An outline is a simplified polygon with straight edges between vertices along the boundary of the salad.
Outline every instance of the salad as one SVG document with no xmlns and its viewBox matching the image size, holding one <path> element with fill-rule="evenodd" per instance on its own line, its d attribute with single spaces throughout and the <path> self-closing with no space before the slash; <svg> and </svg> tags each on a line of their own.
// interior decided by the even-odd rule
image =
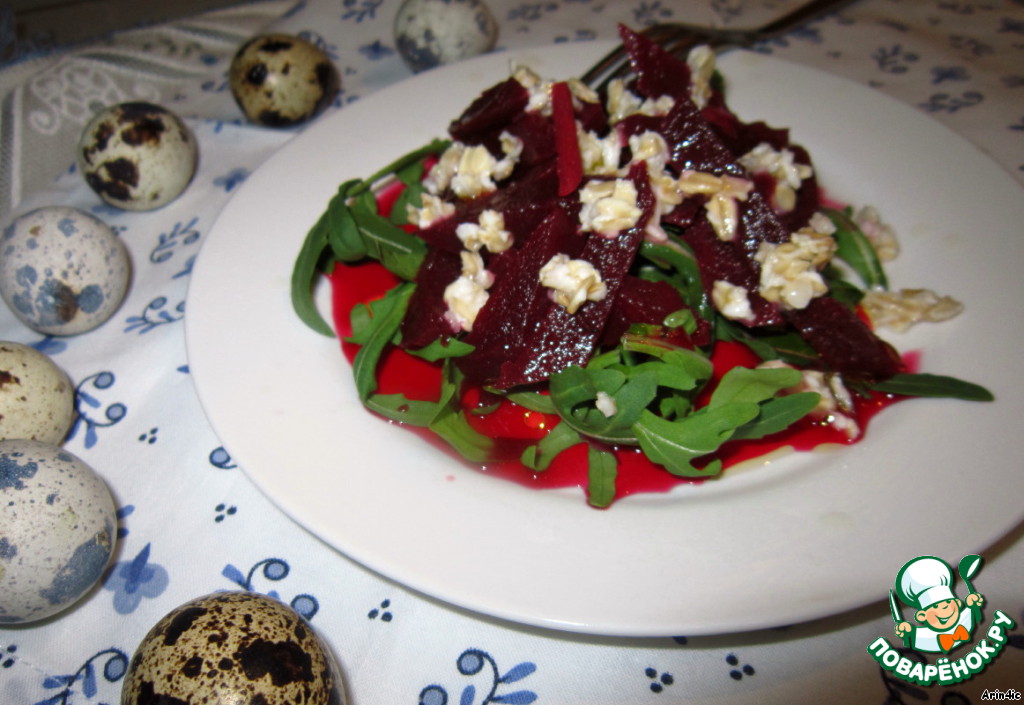
<svg viewBox="0 0 1024 705">
<path fill-rule="evenodd" d="M 870 417 L 886 404 L 915 395 L 985 401 L 994 398 L 985 388 L 951 377 L 920 371 L 874 331 L 955 317 L 961 304 L 928 290 L 891 290 L 883 264 L 898 253 L 898 241 L 874 209 L 831 203 L 817 182 L 811 156 L 782 129 L 739 119 L 725 102 L 725 82 L 706 46 L 680 60 L 626 27 L 619 28 L 633 74 L 596 91 L 576 80 L 546 81 L 524 66 L 479 95 L 449 126 L 448 134 L 392 162 L 370 177 L 343 182 L 304 242 L 292 272 L 292 302 L 297 313 L 313 330 L 342 337 L 362 404 L 389 420 L 426 431 L 472 463 L 536 478 L 565 467 L 579 468 L 589 504 L 603 508 L 638 486 L 628 478 L 655 473 L 674 482 L 716 478 L 731 463 L 781 447 L 803 448 L 861 440 Z M 324 274 L 332 279 L 336 326 L 326 324 L 313 302 L 312 285 Z"/>
</svg>

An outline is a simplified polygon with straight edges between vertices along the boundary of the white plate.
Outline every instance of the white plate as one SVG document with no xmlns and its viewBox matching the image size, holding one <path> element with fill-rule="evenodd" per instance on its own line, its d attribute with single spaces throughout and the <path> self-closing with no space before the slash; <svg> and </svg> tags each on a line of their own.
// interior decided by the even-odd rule
<svg viewBox="0 0 1024 705">
<path fill-rule="evenodd" d="M 895 285 L 931 288 L 964 301 L 967 312 L 954 321 L 889 338 L 902 350 L 922 349 L 925 370 L 972 379 L 998 392 L 995 404 L 911 399 L 877 416 L 866 441 L 837 451 L 794 454 L 702 486 L 622 499 L 605 512 L 587 507 L 581 490 L 535 491 L 464 467 L 406 430 L 393 427 L 362 409 L 337 342 L 310 331 L 292 314 L 288 279 L 300 243 L 342 180 L 360 177 L 435 136 L 483 89 L 508 76 L 509 54 L 493 55 L 423 74 L 324 117 L 282 149 L 244 183 L 208 235 L 191 281 L 186 322 L 190 366 L 203 405 L 222 442 L 255 484 L 292 518 L 345 555 L 409 587 L 460 607 L 525 624 L 586 633 L 639 636 L 692 635 L 778 626 L 829 615 L 884 598 L 903 562 L 930 553 L 955 561 L 966 553 L 982 551 L 1021 519 L 1018 424 L 1024 396 L 1017 357 L 1024 344 L 1016 311 L 1024 297 L 1017 268 L 1024 264 L 1022 190 L 1004 171 L 947 129 L 876 92 L 824 73 L 752 53 L 732 52 L 721 60 L 732 104 L 742 116 L 792 128 L 793 138 L 809 147 L 822 181 L 836 198 L 877 205 L 902 236 L 904 254 L 889 270 Z M 515 57 L 551 79 L 577 75 L 609 46 L 604 44 L 561 45 L 517 53 Z M 238 269 L 240 251 L 247 257 L 243 276 Z"/>
</svg>

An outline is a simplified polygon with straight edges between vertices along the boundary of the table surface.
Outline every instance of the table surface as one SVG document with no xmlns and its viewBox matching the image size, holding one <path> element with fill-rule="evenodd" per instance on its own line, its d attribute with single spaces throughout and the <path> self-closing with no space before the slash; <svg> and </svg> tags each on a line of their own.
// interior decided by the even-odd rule
<svg viewBox="0 0 1024 705">
<path fill-rule="evenodd" d="M 0 308 L 0 339 L 29 344 L 50 355 L 75 383 L 77 418 L 64 446 L 95 469 L 110 487 L 118 509 L 118 541 L 113 562 L 96 588 L 62 614 L 38 624 L 0 627 L 0 703 L 18 705 L 118 703 L 126 660 L 157 619 L 187 600 L 216 591 L 245 590 L 272 595 L 302 611 L 339 660 L 349 703 L 603 703 L 648 702 L 725 703 L 968 703 L 991 699 L 994 690 L 1024 692 L 1024 640 L 1018 627 L 997 659 L 972 679 L 951 687 L 911 685 L 878 667 L 866 647 L 894 626 L 882 591 L 876 604 L 815 622 L 744 634 L 635 639 L 569 634 L 510 624 L 445 605 L 372 573 L 326 546 L 288 518 L 248 480 L 206 421 L 189 374 L 183 322 L 189 274 L 218 213 L 247 176 L 302 129 L 274 130 L 245 123 L 231 97 L 226 77 L 231 56 L 244 39 L 271 30 L 301 35 L 324 47 L 341 72 L 343 87 L 330 112 L 412 75 L 396 51 L 391 24 L 399 3 L 393 0 L 269 0 L 126 32 L 83 46 L 23 58 L 0 69 L 0 223 L 42 205 L 67 205 L 90 211 L 110 224 L 129 248 L 135 277 L 121 309 L 104 326 L 83 335 L 58 339 L 33 332 Z M 1018 182 L 1024 182 L 1024 4 L 989 0 L 860 0 L 778 40 L 762 43 L 754 49 L 850 79 L 904 102 L 976 145 Z M 132 214 L 101 205 L 73 167 L 74 145 L 95 108 L 129 99 L 163 103 L 185 118 L 197 137 L 202 157 L 196 178 L 182 197 L 158 211 Z M 500 29 L 497 50 L 614 38 L 617 22 L 639 27 L 669 19 L 738 26 L 769 20 L 791 4 L 777 0 L 709 2 L 561 0 L 541 3 L 488 0 Z M 1020 527 L 993 546 L 979 547 L 986 564 L 974 582 L 989 606 L 1024 621 L 1024 546 Z M 1021 494 L 1024 481 L 1005 490 Z"/>
</svg>

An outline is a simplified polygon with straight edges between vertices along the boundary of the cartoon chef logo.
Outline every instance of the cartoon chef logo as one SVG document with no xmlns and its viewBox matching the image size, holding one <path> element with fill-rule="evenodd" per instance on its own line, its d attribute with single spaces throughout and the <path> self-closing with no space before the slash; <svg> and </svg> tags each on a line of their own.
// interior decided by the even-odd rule
<svg viewBox="0 0 1024 705">
<path fill-rule="evenodd" d="M 906 563 L 898 573 L 895 582 L 895 595 L 906 605 L 913 609 L 912 619 L 903 619 L 891 591 L 890 602 L 895 623 L 894 633 L 908 646 L 918 651 L 945 654 L 969 642 L 976 625 L 981 622 L 981 607 L 984 602 L 983 596 L 974 590 L 970 580 L 980 568 L 981 557 L 972 555 L 964 558 L 959 565 L 959 573 L 969 593 L 962 600 L 953 590 L 954 576 L 953 570 L 945 561 L 933 556 L 921 556 Z"/>
<path fill-rule="evenodd" d="M 876 638 L 867 648 L 867 653 L 885 670 L 894 676 L 919 685 L 952 685 L 971 678 L 984 670 L 1010 642 L 1009 632 L 1016 627 L 1016 622 L 1002 610 L 995 609 L 988 624 L 982 624 L 982 606 L 986 601 L 974 588 L 971 581 L 981 568 L 982 558 L 977 555 L 967 555 L 959 562 L 957 572 L 967 592 L 961 599 L 954 589 L 954 571 L 945 561 L 933 556 L 920 556 L 906 563 L 897 574 L 893 590 L 889 589 L 889 601 L 896 637 L 902 641 L 902 648 L 894 646 L 883 636 Z M 900 602 L 913 611 L 907 619 L 902 616 Z M 934 659 L 926 658 L 927 653 L 937 654 Z"/>
</svg>

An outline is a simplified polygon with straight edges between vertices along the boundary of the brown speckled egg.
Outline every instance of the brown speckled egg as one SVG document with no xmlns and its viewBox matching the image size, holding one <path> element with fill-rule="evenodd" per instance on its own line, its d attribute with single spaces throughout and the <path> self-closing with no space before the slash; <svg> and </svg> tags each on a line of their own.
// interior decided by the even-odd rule
<svg viewBox="0 0 1024 705">
<path fill-rule="evenodd" d="M 70 429 L 74 416 L 74 388 L 64 371 L 48 356 L 31 347 L 16 342 L 0 342 L 0 440 L 13 439 L 29 439 L 55 444 L 62 443 Z"/>
<path fill-rule="evenodd" d="M 240 47 L 233 59 L 229 71 L 230 88 L 239 107 L 250 121 L 269 127 L 287 127 L 307 121 L 323 110 L 334 98 L 340 87 L 340 78 L 336 68 L 325 52 L 310 42 L 296 36 L 285 34 L 267 34 L 251 39 Z"/>
<path fill-rule="evenodd" d="M 125 210 L 146 211 L 158 208 L 177 198 L 189 184 L 196 170 L 198 149 L 194 136 L 177 115 L 160 106 L 143 102 L 127 102 L 108 107 L 96 114 L 83 131 L 79 143 L 78 166 L 88 184 L 106 203 Z"/>
<path fill-rule="evenodd" d="M 326 645 L 297 612 L 273 598 L 252 592 L 234 591 L 215 593 L 186 602 L 163 617 L 145 636 L 131 659 L 122 688 L 121 705 L 149 705 L 153 703 L 173 703 L 177 705 L 224 705 L 238 703 L 269 705 L 344 705 L 345 697 L 336 662 Z"/>
</svg>

